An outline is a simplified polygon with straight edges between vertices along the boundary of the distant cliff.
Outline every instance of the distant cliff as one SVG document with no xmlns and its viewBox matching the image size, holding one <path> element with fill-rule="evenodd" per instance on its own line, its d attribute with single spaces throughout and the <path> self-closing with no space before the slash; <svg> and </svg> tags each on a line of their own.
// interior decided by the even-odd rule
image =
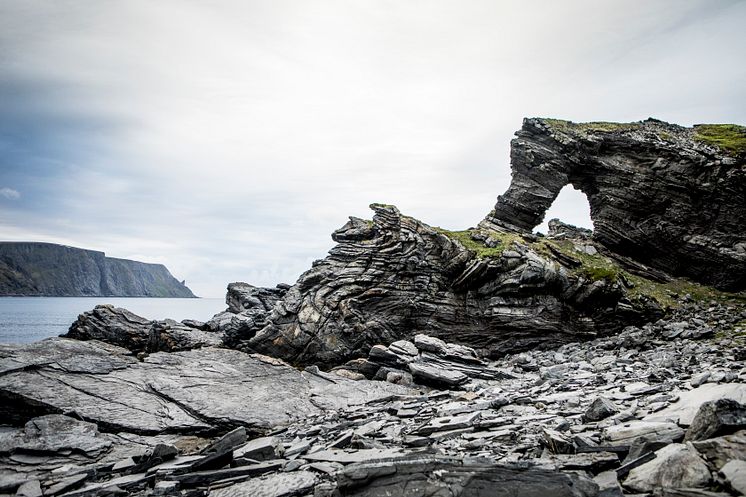
<svg viewBox="0 0 746 497">
<path fill-rule="evenodd" d="M 133 297 L 196 297 L 189 288 L 174 278 L 164 265 L 107 257 L 101 252 L 48 243 L 32 242 L 0 242 L 0 296 L 110 296 Z"/>
</svg>

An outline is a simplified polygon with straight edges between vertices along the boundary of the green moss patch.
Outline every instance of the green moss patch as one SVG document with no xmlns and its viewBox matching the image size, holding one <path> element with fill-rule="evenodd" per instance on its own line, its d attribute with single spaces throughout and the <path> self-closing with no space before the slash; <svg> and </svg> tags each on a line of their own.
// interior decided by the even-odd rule
<svg viewBox="0 0 746 497">
<path fill-rule="evenodd" d="M 540 253 L 551 256 L 550 252 L 546 249 L 546 245 L 550 245 L 556 250 L 579 261 L 581 265 L 570 270 L 576 274 L 584 276 L 594 281 L 605 280 L 613 282 L 621 278 L 633 286 L 626 292 L 631 299 L 642 298 L 653 298 L 663 307 L 673 308 L 678 306 L 678 297 L 689 295 L 692 299 L 700 301 L 741 302 L 746 304 L 746 294 L 723 292 L 708 286 L 692 282 L 682 278 L 676 278 L 664 283 L 657 282 L 628 272 L 619 266 L 617 262 L 612 259 L 600 254 L 591 255 L 575 250 L 573 241 L 565 240 L 543 240 L 534 245 Z"/>
<path fill-rule="evenodd" d="M 435 230 L 453 240 L 457 241 L 468 250 L 474 252 L 477 258 L 482 259 L 492 257 L 500 257 L 504 251 L 515 242 L 525 242 L 519 234 L 494 231 L 480 230 L 470 230 L 452 231 L 437 227 L 434 227 Z M 480 233 L 500 241 L 499 245 L 495 247 L 488 247 L 482 242 L 471 237 L 476 233 Z"/>
<path fill-rule="evenodd" d="M 729 153 L 735 155 L 739 155 L 746 154 L 746 127 L 734 124 L 702 124 L 694 126 L 695 134 L 695 139 L 710 145 L 716 146 Z"/>
<path fill-rule="evenodd" d="M 640 126 L 640 123 L 625 123 L 607 122 L 601 121 L 597 122 L 575 123 L 571 121 L 555 119 L 542 119 L 542 121 L 558 131 L 569 132 L 574 132 L 579 134 L 583 134 L 591 132 L 616 132 L 632 130 Z"/>
</svg>

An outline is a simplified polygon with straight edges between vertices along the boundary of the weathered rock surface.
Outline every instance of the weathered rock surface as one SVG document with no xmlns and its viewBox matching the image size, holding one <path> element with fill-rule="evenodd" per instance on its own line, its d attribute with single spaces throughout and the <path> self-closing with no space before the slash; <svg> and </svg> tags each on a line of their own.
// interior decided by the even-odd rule
<svg viewBox="0 0 746 497">
<path fill-rule="evenodd" d="M 94 309 L 81 314 L 71 326 L 65 337 L 80 340 L 98 340 L 126 348 L 133 352 L 180 351 L 209 346 L 216 346 L 223 343 L 223 334 L 211 332 L 171 320 L 150 321 L 127 310 L 109 305 L 97 305 Z"/>
<path fill-rule="evenodd" d="M 341 496 L 369 497 L 389 495 L 465 495 L 477 497 L 535 497 L 551 495 L 561 497 L 588 497 L 598 495 L 598 486 L 591 481 L 574 475 L 558 473 L 528 466 L 495 465 L 484 461 L 465 462 L 460 460 L 430 456 L 417 456 L 397 460 L 374 463 L 366 463 L 350 466 L 340 473 L 337 482 L 337 490 Z"/>
<path fill-rule="evenodd" d="M 656 458 L 632 470 L 628 477 L 624 482 L 624 486 L 639 492 L 647 492 L 663 488 L 704 488 L 710 480 L 710 472 L 707 466 L 694 449 L 689 446 L 681 444 L 670 444 L 656 452 Z"/>
<path fill-rule="evenodd" d="M 210 348 L 181 352 L 152 354 L 140 362 L 129 355 L 129 351 L 94 341 L 80 342 L 63 339 L 49 339 L 35 344 L 0 347 L 4 373 L 0 374 L 0 410 L 4 420 L 20 424 L 39 414 L 72 412 L 108 431 L 125 431 L 144 434 L 173 433 L 207 433 L 233 426 L 244 426 L 256 432 L 283 425 L 323 409 L 359 404 L 390 395 L 409 392 L 406 387 L 378 382 L 358 382 L 337 377 L 333 380 L 298 371 L 277 360 L 226 349 Z"/>
<path fill-rule="evenodd" d="M 718 436 L 727 435 L 742 429 L 746 429 L 746 406 L 736 401 L 729 399 L 722 398 L 717 400 L 704 403 L 700 407 L 686 433 L 686 440 L 692 441 L 709 439 Z"/>
<path fill-rule="evenodd" d="M 489 229 L 505 229 L 528 233 L 541 222 L 545 213 L 563 187 L 570 184 L 587 195 L 594 224 L 593 239 L 614 252 L 675 275 L 682 275 L 727 289 L 737 290 L 746 288 L 746 219 L 743 215 L 743 207 L 746 203 L 746 154 L 729 152 L 702 140 L 698 127 L 686 128 L 651 119 L 638 123 L 576 123 L 551 119 L 526 119 L 511 144 L 512 183 L 508 191 L 499 197 L 496 205 L 480 226 Z"/>
<path fill-rule="evenodd" d="M 135 358 L 129 350 L 94 340 L 55 339 L 29 345 L 0 347 L 0 406 L 16 426 L 0 428 L 0 489 L 15 493 L 24 482 L 38 481 L 40 491 L 74 496 L 101 497 L 121 491 L 136 495 L 213 495 L 323 496 L 401 494 L 403 488 L 432 493 L 438 490 L 473 495 L 621 495 L 620 484 L 626 492 L 651 491 L 661 495 L 692 496 L 735 495 L 740 481 L 738 460 L 746 460 L 746 430 L 682 445 L 685 428 L 680 419 L 646 420 L 650 416 L 688 404 L 732 396 L 746 383 L 746 369 L 736 341 L 707 334 L 671 335 L 671 324 L 690 318 L 709 323 L 726 314 L 741 315 L 738 307 L 682 305 L 690 311 L 641 328 L 629 327 L 617 335 L 505 356 L 496 362 L 478 358 L 472 349 L 422 335 L 371 348 L 377 352 L 327 373 L 312 365 L 302 373 L 276 359 L 213 347 L 170 353 L 160 352 Z M 416 388 L 364 379 L 363 370 L 384 381 L 417 361 L 446 370 L 463 370 L 467 380 L 444 391 L 420 385 Z M 586 415 L 602 404 L 613 402 L 615 411 L 596 421 Z M 705 369 L 711 376 L 695 389 L 690 380 Z M 195 435 L 223 435 L 211 442 Z M 47 415 L 50 409 L 70 415 Z"/>
<path fill-rule="evenodd" d="M 0 242 L 0 295 L 47 296 L 114 296 L 137 297 L 195 297 L 189 288 L 174 278 L 164 265 L 107 257 L 101 252 L 48 243 L 34 242 Z"/>
<path fill-rule="evenodd" d="M 483 247 L 490 242 L 464 241 L 403 215 L 393 206 L 373 204 L 373 222 L 353 218 L 332 236 L 338 244 L 326 259 L 319 261 L 292 286 L 267 317 L 268 324 L 251 332 L 243 331 L 244 337 L 255 333 L 245 349 L 280 357 L 294 363 L 342 364 L 346 359 L 365 357 L 372 346 L 412 338 L 419 332 L 469 346 L 493 357 L 509 352 L 539 346 L 546 347 L 616 331 L 628 324 L 640 324 L 662 315 L 660 308 L 651 300 L 627 298 L 625 285 L 617 279 L 597 279 L 569 270 L 550 253 L 519 238 L 494 242 L 503 245 L 504 250 L 483 258 L 470 244 Z"/>
<path fill-rule="evenodd" d="M 254 337 L 256 331 L 267 325 L 270 312 L 274 307 L 286 294 L 289 285 L 281 284 L 274 288 L 267 288 L 257 287 L 241 282 L 236 282 L 228 285 L 226 297 L 227 310 L 214 316 L 206 325 L 209 330 L 222 332 L 224 342 L 227 346 L 235 348 Z"/>
</svg>

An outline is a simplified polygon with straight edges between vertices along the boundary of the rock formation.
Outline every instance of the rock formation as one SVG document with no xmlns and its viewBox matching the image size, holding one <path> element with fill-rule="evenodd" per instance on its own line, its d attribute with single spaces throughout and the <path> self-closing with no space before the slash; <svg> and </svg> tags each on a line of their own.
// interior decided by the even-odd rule
<svg viewBox="0 0 746 497">
<path fill-rule="evenodd" d="M 720 497 L 746 493 L 746 301 L 743 294 L 729 294 L 675 277 L 680 274 L 733 289 L 743 288 L 743 220 L 736 215 L 743 204 L 743 152 L 711 128 L 689 130 L 653 121 L 631 125 L 577 125 L 563 121 L 527 120 L 513 145 L 513 183 L 492 214 L 476 228 L 455 232 L 429 226 L 388 205 L 374 204 L 372 221 L 354 218 L 332 235 L 337 245 L 294 284 L 261 289 L 241 282 L 229 284 L 225 310 L 208 321 L 151 321 L 110 305 L 81 314 L 65 337 L 0 348 L 0 491 L 28 496 L 101 497 L 115 495 L 319 497 L 421 495 L 606 497 L 639 494 L 684 497 Z M 546 238 L 529 233 L 561 187 L 570 182 L 588 194 L 597 230 L 592 233 L 553 220 Z M 643 216 L 643 202 L 650 202 L 649 217 Z M 681 235 L 690 222 L 693 237 Z"/>
<path fill-rule="evenodd" d="M 617 274 L 590 271 L 571 255 L 561 259 L 554 255 L 564 249 L 546 242 L 494 232 L 473 233 L 444 231 L 403 215 L 393 206 L 373 204 L 374 216 L 372 221 L 353 218 L 332 236 L 338 244 L 323 261 L 319 261 L 292 286 L 267 317 L 268 325 L 252 329 L 255 336 L 246 342 L 247 349 L 280 357 L 294 363 L 338 364 L 348 359 L 365 356 L 373 345 L 411 338 L 420 333 L 444 338 L 473 347 L 492 358 L 510 351 L 558 345 L 565 342 L 617 331 L 629 324 L 640 324 L 660 316 L 662 311 L 654 300 L 632 295 Z"/>
<path fill-rule="evenodd" d="M 28 242 L 0 242 L 0 296 L 97 296 L 120 297 L 195 297 L 189 288 L 174 278 L 164 265 L 107 257 L 101 252 L 48 243 Z"/>
<path fill-rule="evenodd" d="M 616 253 L 627 256 L 673 275 L 681 275 L 728 290 L 746 289 L 746 217 L 743 213 L 746 202 L 746 128 L 732 125 L 704 125 L 686 128 L 651 119 L 638 123 L 576 123 L 551 119 L 526 119 L 511 144 L 512 183 L 506 193 L 500 196 L 495 207 L 479 225 L 484 228 L 528 233 L 542 221 L 545 213 L 564 186 L 570 184 L 588 197 L 594 227 L 594 240 Z"/>
<path fill-rule="evenodd" d="M 725 497 L 743 491 L 742 467 L 746 459 L 746 342 L 743 337 L 746 306 L 683 300 L 671 316 L 641 328 L 629 327 L 614 336 L 564 344 L 557 349 L 510 354 L 495 361 L 480 360 L 470 348 L 418 334 L 412 341 L 376 345 L 366 360 L 376 364 L 375 382 L 354 374 L 352 363 L 328 373 L 311 366 L 301 372 L 276 359 L 210 346 L 187 351 L 138 353 L 96 340 L 50 339 L 28 345 L 0 346 L 0 415 L 7 425 L 0 432 L 0 491 L 5 493 L 99 497 L 127 493 L 132 495 L 289 496 L 315 495 L 319 497 L 401 495 L 405 490 L 427 496 L 441 490 L 445 495 L 604 496 L 643 492 L 659 495 Z M 432 375 L 415 375 L 400 385 L 404 369 L 419 362 L 442 378 L 453 372 L 463 375 L 458 382 L 432 382 Z M 138 322 L 135 317 L 112 311 L 110 318 Z"/>
</svg>

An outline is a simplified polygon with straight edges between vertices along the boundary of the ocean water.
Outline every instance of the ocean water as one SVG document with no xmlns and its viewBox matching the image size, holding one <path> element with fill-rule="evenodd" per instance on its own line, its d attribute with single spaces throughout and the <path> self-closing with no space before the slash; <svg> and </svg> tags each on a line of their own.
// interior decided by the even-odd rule
<svg viewBox="0 0 746 497">
<path fill-rule="evenodd" d="M 220 298 L 202 298 L 198 299 L 176 298 L 122 298 L 100 297 L 0 297 L 0 343 L 28 343 L 66 333 L 69 327 L 82 312 L 93 309 L 97 304 L 110 304 L 127 309 L 136 314 L 149 319 L 161 319 L 170 318 L 179 321 L 186 319 L 207 320 L 217 313 L 226 309 L 225 300 Z"/>
</svg>

